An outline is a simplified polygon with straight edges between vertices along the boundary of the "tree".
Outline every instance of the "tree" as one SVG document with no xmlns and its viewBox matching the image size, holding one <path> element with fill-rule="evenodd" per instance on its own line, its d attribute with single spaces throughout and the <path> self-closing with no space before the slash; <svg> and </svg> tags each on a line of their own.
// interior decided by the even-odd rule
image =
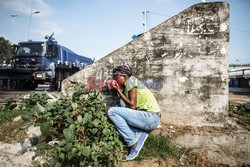
<svg viewBox="0 0 250 167">
<path fill-rule="evenodd" d="M 14 51 L 16 47 L 16 46 L 14 43 L 13 45 L 8 41 L 10 40 L 6 40 L 4 37 L 0 37 L 0 63 L 4 63 L 2 62 L 6 61 L 6 63 L 9 63 L 14 53 Z"/>
</svg>

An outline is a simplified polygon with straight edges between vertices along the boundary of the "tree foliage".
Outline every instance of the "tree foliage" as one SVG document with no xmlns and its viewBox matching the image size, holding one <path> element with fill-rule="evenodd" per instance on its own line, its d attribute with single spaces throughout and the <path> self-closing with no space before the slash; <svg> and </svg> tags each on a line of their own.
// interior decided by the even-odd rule
<svg viewBox="0 0 250 167">
<path fill-rule="evenodd" d="M 4 37 L 0 37 L 0 63 L 3 63 L 5 61 L 7 63 L 9 63 L 13 55 L 14 55 L 15 49 L 17 45 L 13 44 L 10 43 L 8 39 L 7 41 Z"/>
</svg>

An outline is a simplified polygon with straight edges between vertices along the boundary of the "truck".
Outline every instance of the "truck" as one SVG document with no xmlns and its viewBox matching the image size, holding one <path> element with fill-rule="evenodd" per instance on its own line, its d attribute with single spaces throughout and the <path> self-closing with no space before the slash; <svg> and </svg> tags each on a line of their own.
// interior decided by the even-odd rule
<svg viewBox="0 0 250 167">
<path fill-rule="evenodd" d="M 63 46 L 58 44 L 53 37 L 54 33 L 50 36 L 45 36 L 46 41 L 33 41 L 19 42 L 14 56 L 12 59 L 10 68 L 0 69 L 0 83 L 1 89 L 13 90 L 20 89 L 25 90 L 30 89 L 34 89 L 40 84 L 48 84 L 51 91 L 57 90 L 58 92 L 61 88 L 61 81 L 78 71 L 90 65 L 95 61 L 90 58 L 79 55 L 75 53 L 69 49 Z"/>
</svg>

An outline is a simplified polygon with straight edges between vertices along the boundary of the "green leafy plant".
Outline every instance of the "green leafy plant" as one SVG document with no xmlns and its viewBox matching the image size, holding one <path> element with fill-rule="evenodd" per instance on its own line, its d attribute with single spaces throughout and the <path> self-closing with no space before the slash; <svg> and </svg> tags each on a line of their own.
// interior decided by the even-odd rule
<svg viewBox="0 0 250 167">
<path fill-rule="evenodd" d="M 26 113 L 21 116 L 21 118 L 24 120 L 19 126 L 20 129 L 27 129 L 27 128 L 35 123 L 38 116 L 43 112 L 41 108 L 47 104 L 47 99 L 48 101 L 49 97 L 46 93 L 30 93 L 29 96 L 23 99 L 22 99 L 21 103 L 19 107 L 19 111 L 20 110 Z"/>
<path fill-rule="evenodd" d="M 10 98 L 5 100 L 6 102 L 6 104 L 2 107 L 0 109 L 0 124 L 4 123 L 4 122 L 12 120 L 13 118 L 23 114 L 23 111 L 17 110 L 14 109 L 17 107 L 17 101 L 12 98 Z"/>
<path fill-rule="evenodd" d="M 23 125 L 19 128 L 26 128 L 30 125 L 40 126 L 40 130 L 45 138 L 45 140 L 37 145 L 36 155 L 34 158 L 34 164 L 38 166 L 114 166 L 121 165 L 124 149 L 124 147 L 120 135 L 114 126 L 109 120 L 107 116 L 107 111 L 106 104 L 101 101 L 101 93 L 95 90 L 86 89 L 84 84 L 79 84 L 75 86 L 75 91 L 71 98 L 62 95 L 55 103 L 48 103 L 46 102 L 48 98 L 44 95 L 33 94 L 32 96 L 37 100 L 29 99 L 32 101 L 24 100 L 22 107 L 29 111 L 24 115 L 22 117 L 24 121 Z M 48 144 L 52 141 L 55 141 L 61 144 Z"/>
<path fill-rule="evenodd" d="M 235 105 L 229 104 L 229 109 L 228 107 L 229 112 L 229 116 L 233 116 L 233 114 L 236 114 L 244 117 L 249 119 L 250 117 L 250 103 L 243 103 L 245 104 L 241 104 Z M 250 123 L 249 121 L 248 123 Z"/>
<path fill-rule="evenodd" d="M 236 122 L 240 124 L 247 129 L 250 130 L 250 103 L 242 103 L 244 104 L 240 104 L 232 105 L 234 104 L 229 104 L 228 110 L 229 116 L 236 120 Z"/>
</svg>

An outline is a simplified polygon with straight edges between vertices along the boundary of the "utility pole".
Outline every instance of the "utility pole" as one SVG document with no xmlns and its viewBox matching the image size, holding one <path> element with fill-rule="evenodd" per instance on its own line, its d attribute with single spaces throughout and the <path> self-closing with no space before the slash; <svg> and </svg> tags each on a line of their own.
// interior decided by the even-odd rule
<svg viewBox="0 0 250 167">
<path fill-rule="evenodd" d="M 30 32 L 31 24 L 31 19 L 33 14 L 37 14 L 41 12 L 39 11 L 35 11 L 37 12 L 31 12 L 29 22 L 28 35 L 28 41 L 29 39 Z"/>
<path fill-rule="evenodd" d="M 147 14 L 149 11 L 144 10 L 146 11 L 142 12 L 144 17 L 143 25 L 144 29 L 144 34 L 147 30 Z"/>
<path fill-rule="evenodd" d="M 32 12 L 33 10 L 33 1 L 31 0 L 31 9 L 29 21 L 28 34 L 27 38 L 29 38 L 26 40 L 29 40 L 30 33 L 31 23 L 32 16 L 33 14 L 37 14 L 41 12 L 39 11 Z"/>
</svg>

